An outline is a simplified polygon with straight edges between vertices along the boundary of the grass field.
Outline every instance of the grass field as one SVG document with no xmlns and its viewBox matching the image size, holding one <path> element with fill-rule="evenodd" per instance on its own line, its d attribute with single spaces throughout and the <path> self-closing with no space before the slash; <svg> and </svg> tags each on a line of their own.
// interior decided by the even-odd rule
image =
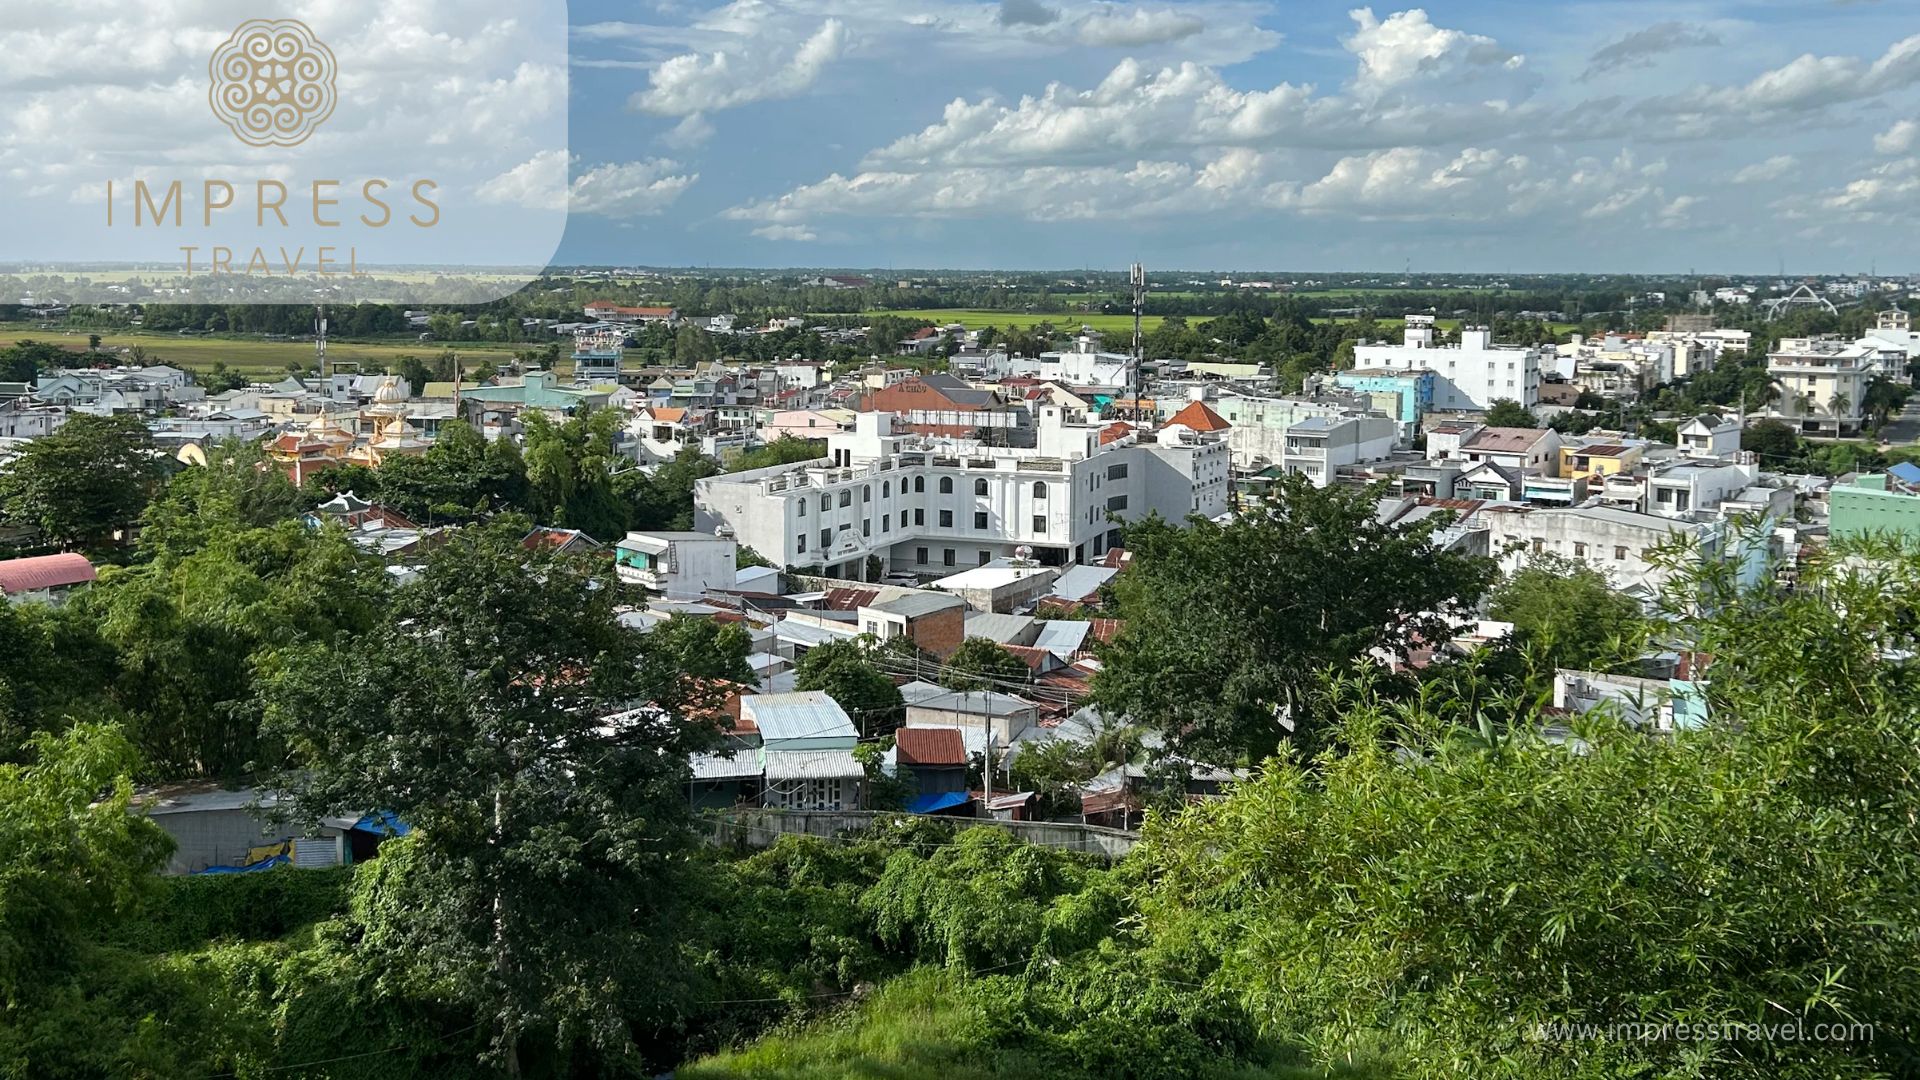
<svg viewBox="0 0 1920 1080">
<path fill-rule="evenodd" d="M 217 362 L 224 362 L 228 368 L 241 373 L 275 373 L 284 371 L 289 362 L 309 363 L 315 355 L 312 341 L 272 341 L 254 337 L 186 337 L 162 333 L 102 333 L 102 350 L 122 350 L 121 360 L 134 345 L 144 348 L 147 363 L 164 363 L 186 370 L 208 370 Z M 328 353 L 329 360 L 390 363 L 407 354 L 428 359 L 450 346 L 463 355 L 486 353 L 510 354 L 524 345 L 484 343 L 357 343 L 329 340 Z M 58 345 L 78 353 L 87 349 L 88 330 L 43 330 L 30 323 L 0 323 L 0 348 L 27 339 Z"/>
</svg>

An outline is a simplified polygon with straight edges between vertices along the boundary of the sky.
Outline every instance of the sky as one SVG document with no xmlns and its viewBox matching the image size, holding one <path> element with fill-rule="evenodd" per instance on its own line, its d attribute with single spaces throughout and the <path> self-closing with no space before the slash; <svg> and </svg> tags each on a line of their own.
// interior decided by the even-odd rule
<svg viewBox="0 0 1920 1080">
<path fill-rule="evenodd" d="M 432 230 L 248 226 L 238 211 L 192 234 L 204 242 L 355 245 L 366 262 L 753 267 L 1104 269 L 1275 271 L 1840 273 L 1920 271 L 1920 24 L 1913 0 L 1592 0 L 1582 3 L 1451 0 L 1419 8 L 1296 0 L 746 0 L 146 0 L 135 15 L 118 0 L 0 2 L 0 259 L 97 259 L 173 252 L 180 235 L 104 223 L 105 185 L 139 178 L 280 177 L 298 193 L 316 178 L 435 180 L 446 223 Z M 247 147 L 209 109 L 209 61 L 241 20 L 302 19 L 338 58 L 337 107 L 295 147 Z"/>
<path fill-rule="evenodd" d="M 740 0 L 720 6 L 665 0 L 572 0 L 570 114 L 574 171 L 630 164 L 649 196 L 618 199 L 618 213 L 573 210 L 558 262 L 660 265 L 1119 269 L 1135 259 L 1163 268 L 1333 270 L 1831 273 L 1920 271 L 1920 25 L 1908 0 L 1552 3 L 1460 0 L 1417 7 L 1225 0 L 1133 4 L 1057 0 Z"/>
</svg>

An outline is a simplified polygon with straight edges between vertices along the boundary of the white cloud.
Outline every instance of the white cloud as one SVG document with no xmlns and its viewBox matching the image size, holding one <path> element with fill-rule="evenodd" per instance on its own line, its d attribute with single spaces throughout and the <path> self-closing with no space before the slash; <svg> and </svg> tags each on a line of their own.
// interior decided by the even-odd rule
<svg viewBox="0 0 1920 1080">
<path fill-rule="evenodd" d="M 547 151 L 480 185 L 476 193 L 481 203 L 518 205 L 533 209 L 565 210 L 617 219 L 654 215 L 664 211 L 698 180 L 698 174 L 682 174 L 678 163 L 667 158 L 597 165 L 568 181 L 568 166 L 578 161 L 559 151 Z"/>
<path fill-rule="evenodd" d="M 1349 13 L 1358 28 L 1343 43 L 1359 60 L 1359 69 L 1354 81 L 1356 89 L 1364 93 L 1379 93 L 1428 76 L 1488 69 L 1517 70 L 1525 58 L 1500 46 L 1493 38 L 1435 26 L 1424 11 L 1418 8 L 1395 13 L 1384 20 L 1377 19 L 1370 8 L 1358 8 Z"/>
<path fill-rule="evenodd" d="M 848 31 L 839 19 L 828 19 L 786 58 L 720 50 L 679 55 L 662 62 L 650 75 L 648 88 L 633 95 L 629 105 L 644 112 L 670 116 L 685 116 L 722 110 L 759 101 L 793 97 L 808 89 L 841 55 L 847 45 Z"/>
<path fill-rule="evenodd" d="M 807 226 L 789 225 L 769 225 L 753 229 L 752 235 L 766 239 L 778 241 L 804 242 L 817 240 L 817 233 Z"/>
<path fill-rule="evenodd" d="M 663 142 L 672 147 L 683 150 L 696 148 L 706 143 L 715 133 L 715 129 L 700 112 L 686 115 L 674 128 L 661 137 Z"/>
<path fill-rule="evenodd" d="M 998 15 L 998 23 L 1003 26 L 1043 26 L 1056 22 L 1060 17 L 1059 11 L 1045 5 L 1037 0 L 1002 0 Z"/>
<path fill-rule="evenodd" d="M 1877 166 L 1867 176 L 1853 181 L 1840 190 L 1825 193 L 1819 200 L 1821 206 L 1857 220 L 1881 220 L 1896 217 L 1903 221 L 1916 210 L 1920 210 L 1920 158 L 1906 158 Z"/>
<path fill-rule="evenodd" d="M 1773 156 L 1763 161 L 1747 165 L 1733 174 L 1731 178 L 1732 183 L 1743 184 L 1764 183 L 1780 179 L 1789 174 L 1798 163 L 1798 159 L 1792 155 L 1783 154 Z"/>
<path fill-rule="evenodd" d="M 1741 85 L 1718 88 L 1702 88 L 1676 98 L 1653 99 L 1641 104 L 1639 112 L 1651 116 L 1666 112 L 1752 117 L 1786 113 L 1800 113 L 1874 97 L 1920 83 L 1920 33 L 1894 43 L 1877 59 L 1870 63 L 1860 57 L 1804 54 Z"/>
<path fill-rule="evenodd" d="M 1096 47 L 1134 48 L 1179 41 L 1201 33 L 1205 28 L 1204 20 L 1169 9 L 1153 11 L 1140 8 L 1130 9 L 1106 8 L 1088 15 L 1077 24 L 1076 33 L 1081 43 Z"/>
<path fill-rule="evenodd" d="M 1897 122 L 1886 131 L 1875 136 L 1874 141 L 1875 151 L 1883 155 L 1896 155 L 1905 153 L 1913 148 L 1920 140 L 1920 123 L 1910 119 L 1904 119 Z"/>
</svg>

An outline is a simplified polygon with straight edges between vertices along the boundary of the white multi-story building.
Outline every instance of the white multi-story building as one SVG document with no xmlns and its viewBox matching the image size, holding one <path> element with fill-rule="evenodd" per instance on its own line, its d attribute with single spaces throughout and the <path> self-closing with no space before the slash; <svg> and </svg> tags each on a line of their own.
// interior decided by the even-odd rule
<svg viewBox="0 0 1920 1080">
<path fill-rule="evenodd" d="M 1780 398 L 1769 408 L 1770 415 L 1787 419 L 1807 432 L 1844 436 L 1858 433 L 1862 422 L 1862 404 L 1869 381 L 1884 370 L 1881 349 L 1877 344 L 1849 343 L 1836 337 L 1784 339 L 1768 358 L 1768 372 L 1780 388 Z"/>
<path fill-rule="evenodd" d="M 1110 389 L 1126 389 L 1134 385 L 1136 366 L 1132 357 L 1125 354 L 1099 351 L 1097 338 L 1084 334 L 1076 338 L 1072 351 L 1042 353 L 1037 359 L 1015 358 L 1010 362 L 1013 373 L 1066 384 L 1077 387 L 1096 387 Z"/>
<path fill-rule="evenodd" d="M 1542 351 L 1538 347 L 1494 346 L 1490 329 L 1464 326 L 1459 347 L 1436 347 L 1433 316 L 1408 315 L 1403 343 L 1396 345 L 1384 343 L 1360 344 L 1355 347 L 1355 367 L 1397 370 L 1430 370 L 1436 373 L 1433 408 L 1442 411 L 1486 411 L 1497 400 L 1513 400 L 1528 408 L 1538 405 Z"/>
<path fill-rule="evenodd" d="M 861 413 L 854 431 L 829 437 L 829 459 L 701 479 L 695 489 L 696 528 L 721 532 L 783 567 L 820 566 L 831 576 L 865 578 L 868 558 L 878 558 L 884 572 L 940 574 L 1029 551 L 1043 565 L 1065 565 L 1097 559 L 1118 542 L 1119 525 L 1109 518 L 1136 519 L 1153 512 L 1173 521 L 1225 513 L 1230 479 L 1229 447 L 1219 436 L 1172 426 L 1155 437 L 1103 435 L 1101 426 L 1050 405 L 1040 411 L 1036 448 L 987 447 L 972 440 L 897 434 L 893 415 Z"/>
</svg>

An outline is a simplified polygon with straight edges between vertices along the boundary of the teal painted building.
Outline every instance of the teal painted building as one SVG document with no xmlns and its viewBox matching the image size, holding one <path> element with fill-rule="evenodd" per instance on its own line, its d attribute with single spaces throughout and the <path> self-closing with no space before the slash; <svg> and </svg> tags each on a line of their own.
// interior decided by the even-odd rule
<svg viewBox="0 0 1920 1080">
<path fill-rule="evenodd" d="M 1829 532 L 1832 537 L 1857 537 L 1885 533 L 1920 540 L 1920 467 L 1903 463 L 1894 466 L 1885 474 L 1863 475 L 1850 484 L 1835 485 L 1829 492 Z"/>
<path fill-rule="evenodd" d="M 1334 373 L 1335 386 L 1365 394 L 1398 394 L 1400 403 L 1395 419 L 1415 431 L 1423 417 L 1433 408 L 1436 375 L 1430 370 L 1355 369 Z"/>
</svg>

